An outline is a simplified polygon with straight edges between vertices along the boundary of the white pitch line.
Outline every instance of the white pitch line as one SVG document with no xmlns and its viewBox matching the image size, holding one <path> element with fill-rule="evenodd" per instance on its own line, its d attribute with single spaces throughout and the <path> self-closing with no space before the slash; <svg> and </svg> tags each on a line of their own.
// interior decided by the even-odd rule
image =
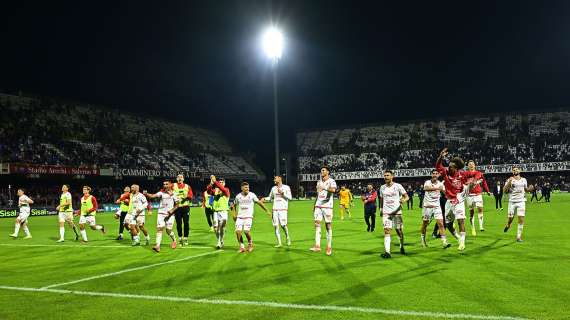
<svg viewBox="0 0 570 320">
<path fill-rule="evenodd" d="M 143 295 L 116 293 L 79 291 L 42 288 L 34 288 L 3 286 L 0 285 L 0 289 L 8 290 L 34 292 L 41 292 L 90 296 L 122 298 L 158 301 L 186 302 L 191 303 L 223 305 L 244 305 L 256 307 L 278 308 L 308 310 L 323 311 L 350 312 L 404 316 L 427 317 L 438 318 L 461 319 L 496 320 L 527 320 L 527 318 L 508 316 L 455 313 L 434 312 L 426 311 L 414 311 L 387 309 L 374 308 L 350 306 L 324 305 L 301 304 L 258 301 L 228 300 L 220 299 L 206 299 L 166 296 Z"/>
<path fill-rule="evenodd" d="M 75 245 L 59 244 L 0 244 L 0 246 L 13 247 L 53 247 L 76 248 L 132 248 L 132 246 L 126 245 L 102 245 L 80 244 Z M 215 247 L 201 246 L 181 246 L 176 249 L 212 249 Z"/>
<path fill-rule="evenodd" d="M 50 285 L 42 287 L 41 289 L 46 289 L 63 286 L 69 285 L 102 278 L 118 275 L 129 272 L 141 270 L 160 266 L 189 260 L 201 257 L 218 253 L 223 252 L 220 250 L 214 251 L 200 254 L 178 259 L 170 260 L 153 264 L 147 265 L 126 269 L 120 271 L 98 275 L 67 282 Z"/>
</svg>

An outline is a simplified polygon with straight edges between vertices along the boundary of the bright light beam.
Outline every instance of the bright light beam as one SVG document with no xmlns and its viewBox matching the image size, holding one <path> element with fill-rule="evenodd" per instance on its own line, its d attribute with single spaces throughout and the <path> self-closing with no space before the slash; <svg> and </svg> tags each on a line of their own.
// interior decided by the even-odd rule
<svg viewBox="0 0 570 320">
<path fill-rule="evenodd" d="M 280 30 L 274 27 L 270 27 L 264 32 L 262 40 L 262 46 L 265 53 L 267 57 L 271 59 L 275 62 L 279 60 L 281 57 L 283 49 L 283 35 Z"/>
</svg>

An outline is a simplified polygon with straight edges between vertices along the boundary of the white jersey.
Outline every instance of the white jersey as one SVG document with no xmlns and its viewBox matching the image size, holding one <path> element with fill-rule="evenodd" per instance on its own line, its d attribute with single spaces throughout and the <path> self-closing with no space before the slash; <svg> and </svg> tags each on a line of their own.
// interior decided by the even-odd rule
<svg viewBox="0 0 570 320">
<path fill-rule="evenodd" d="M 139 192 L 138 194 L 132 196 L 131 202 L 132 202 L 131 208 L 131 212 L 129 212 L 133 215 L 136 215 L 138 211 L 142 210 L 142 212 L 138 215 L 140 216 L 144 216 L 147 208 L 148 203 L 146 198 L 143 194 Z"/>
<path fill-rule="evenodd" d="M 286 185 L 281 185 L 281 187 L 273 186 L 267 200 L 273 199 L 273 211 L 288 211 L 288 201 L 292 199 L 292 195 L 290 187 Z"/>
<path fill-rule="evenodd" d="M 19 197 L 18 202 L 18 206 L 20 207 L 24 206 L 25 207 L 29 206 L 28 200 L 29 201 L 31 200 L 27 195 L 23 195 Z"/>
<path fill-rule="evenodd" d="M 179 200 L 176 194 L 172 192 L 170 193 L 169 193 L 165 191 L 160 191 L 155 195 L 160 198 L 160 205 L 158 211 L 159 214 L 168 214 L 168 211 L 174 208 L 175 202 L 176 204 Z"/>
<path fill-rule="evenodd" d="M 258 197 L 252 192 L 250 192 L 246 195 L 240 192 L 235 198 L 234 202 L 237 208 L 237 218 L 253 218 L 254 208 L 255 202 L 259 201 Z"/>
<path fill-rule="evenodd" d="M 392 214 L 397 213 L 401 210 L 401 206 L 400 199 L 403 195 L 407 193 L 401 184 L 397 183 L 393 183 L 390 187 L 385 184 L 380 187 L 380 197 L 382 197 L 383 204 L 382 205 L 382 210 L 383 214 Z"/>
<path fill-rule="evenodd" d="M 317 183 L 317 200 L 315 206 L 317 208 L 326 208 L 333 209 L 333 193 L 329 192 L 328 193 L 328 189 L 333 188 L 336 190 L 337 186 L 335 180 L 329 177 L 325 182 L 321 178 Z"/>
<path fill-rule="evenodd" d="M 525 178 L 521 178 L 517 180 L 515 179 L 511 179 L 511 187 L 509 191 L 509 202 L 525 202 L 526 200 L 525 194 L 525 190 L 527 187 L 527 181 Z"/>
<path fill-rule="evenodd" d="M 427 180 L 424 184 L 424 189 L 427 188 L 437 188 L 441 190 L 431 191 L 425 191 L 425 193 L 423 201 L 423 207 L 440 207 L 440 203 L 441 191 L 445 190 L 444 184 L 440 181 L 435 181 L 437 182 L 433 184 L 431 180 Z"/>
</svg>

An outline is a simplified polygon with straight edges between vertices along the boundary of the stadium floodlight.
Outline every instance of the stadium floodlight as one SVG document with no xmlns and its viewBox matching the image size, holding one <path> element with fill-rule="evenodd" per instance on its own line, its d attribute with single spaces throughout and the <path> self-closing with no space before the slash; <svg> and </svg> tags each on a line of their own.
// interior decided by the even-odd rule
<svg viewBox="0 0 570 320">
<path fill-rule="evenodd" d="M 279 29 L 275 27 L 270 27 L 263 33 L 262 43 L 263 49 L 268 58 L 270 58 L 273 62 L 277 62 L 281 57 L 283 49 L 283 35 Z"/>
<path fill-rule="evenodd" d="M 278 105 L 277 76 L 278 62 L 282 55 L 284 44 L 284 38 L 282 32 L 276 26 L 271 26 L 264 31 L 262 38 L 262 47 L 264 52 L 269 59 L 271 59 L 273 66 L 273 80 L 274 126 L 275 150 L 275 175 L 280 175 L 280 165 L 279 142 L 278 113 Z"/>
</svg>

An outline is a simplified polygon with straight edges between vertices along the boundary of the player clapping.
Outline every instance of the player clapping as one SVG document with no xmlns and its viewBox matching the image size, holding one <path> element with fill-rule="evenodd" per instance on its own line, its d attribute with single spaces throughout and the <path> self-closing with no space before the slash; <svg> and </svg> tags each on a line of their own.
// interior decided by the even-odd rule
<svg viewBox="0 0 570 320">
<path fill-rule="evenodd" d="M 242 233 L 245 233 L 248 243 L 247 252 L 253 252 L 253 242 L 251 234 L 251 229 L 253 220 L 254 208 L 255 202 L 267 213 L 269 213 L 267 209 L 254 193 L 249 191 L 249 184 L 246 182 L 242 182 L 241 187 L 241 192 L 236 196 L 231 209 L 235 222 L 236 236 L 240 246 L 239 253 L 245 252 L 245 248 L 243 240 Z"/>
<path fill-rule="evenodd" d="M 282 183 L 282 176 L 275 176 L 274 180 L 275 186 L 273 186 L 268 197 L 261 200 L 266 200 L 270 201 L 273 200 L 272 217 L 273 226 L 274 228 L 277 241 L 276 247 L 281 247 L 282 245 L 280 230 L 280 225 L 285 233 L 287 244 L 289 246 L 291 245 L 291 241 L 287 224 L 288 224 L 288 202 L 292 199 L 292 195 L 290 187 Z"/>
<path fill-rule="evenodd" d="M 175 250 L 177 244 L 175 235 L 173 231 L 174 217 L 174 211 L 178 208 L 179 200 L 177 196 L 172 189 L 172 185 L 170 181 L 163 181 L 163 188 L 155 194 L 144 193 L 145 196 L 149 198 L 160 198 L 160 204 L 157 216 L 157 225 L 156 243 L 153 249 L 156 253 L 160 252 L 160 247 L 164 228 L 166 228 L 166 232 L 171 239 L 171 248 Z"/>
</svg>

